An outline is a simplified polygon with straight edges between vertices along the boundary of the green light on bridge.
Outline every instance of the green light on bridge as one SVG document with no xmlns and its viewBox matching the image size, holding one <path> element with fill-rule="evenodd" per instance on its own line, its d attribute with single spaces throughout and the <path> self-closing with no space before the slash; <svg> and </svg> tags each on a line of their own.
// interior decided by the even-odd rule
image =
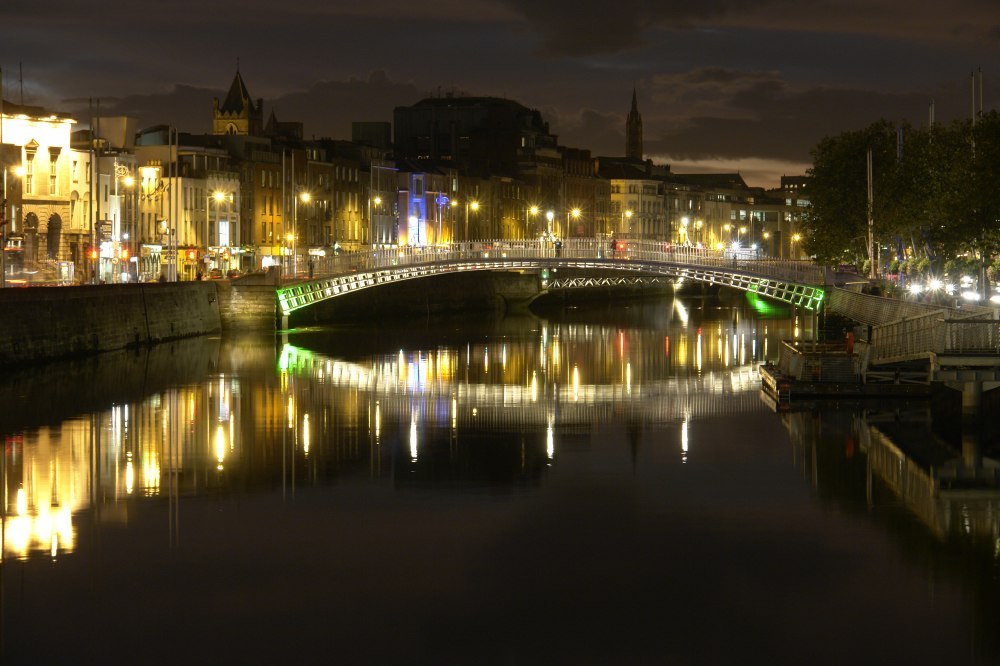
<svg viewBox="0 0 1000 666">
<path fill-rule="evenodd" d="M 780 307 L 773 302 L 762 297 L 753 292 L 749 291 L 745 293 L 748 302 L 757 314 L 767 317 L 787 316 L 787 309 Z"/>
</svg>

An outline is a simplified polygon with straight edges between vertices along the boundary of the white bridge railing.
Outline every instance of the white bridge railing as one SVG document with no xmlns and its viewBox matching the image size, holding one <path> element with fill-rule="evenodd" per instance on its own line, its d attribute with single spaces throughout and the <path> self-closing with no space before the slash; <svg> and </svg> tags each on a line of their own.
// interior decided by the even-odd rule
<svg viewBox="0 0 1000 666">
<path fill-rule="evenodd" d="M 994 319 L 989 315 L 977 314 L 962 318 L 949 318 L 946 309 L 914 317 L 903 319 L 883 325 L 873 327 L 871 340 L 873 352 L 871 358 L 872 362 L 891 362 L 926 357 L 931 353 L 939 355 L 1000 355 L 1000 320 Z"/>
<path fill-rule="evenodd" d="M 618 239 L 614 251 L 607 239 L 567 238 L 559 245 L 540 239 L 514 240 L 489 240 L 453 243 L 439 246 L 405 246 L 396 248 L 355 252 L 323 257 L 301 258 L 294 263 L 298 272 L 292 279 L 305 280 L 416 265 L 467 261 L 503 263 L 507 260 L 552 260 L 553 265 L 570 260 L 593 260 L 614 269 L 614 262 L 624 261 L 657 264 L 669 264 L 698 268 L 744 272 L 767 278 L 807 285 L 824 285 L 824 269 L 809 261 L 782 260 L 755 256 L 746 251 L 737 255 L 730 252 L 679 246 L 657 241 Z"/>
</svg>

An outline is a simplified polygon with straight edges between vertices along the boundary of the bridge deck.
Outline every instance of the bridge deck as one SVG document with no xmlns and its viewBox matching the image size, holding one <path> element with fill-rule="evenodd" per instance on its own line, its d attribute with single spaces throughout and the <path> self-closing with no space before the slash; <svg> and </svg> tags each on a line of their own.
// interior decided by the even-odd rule
<svg viewBox="0 0 1000 666">
<path fill-rule="evenodd" d="M 540 270 L 548 268 L 571 268 L 583 271 L 618 272 L 692 280 L 744 290 L 811 310 L 818 310 L 824 299 L 824 270 L 810 262 L 762 258 L 750 259 L 732 257 L 723 252 L 674 246 L 654 241 L 621 241 L 622 249 L 607 257 L 605 241 L 597 239 L 567 239 L 560 249 L 539 240 L 458 243 L 442 247 L 410 247 L 327 257 L 314 264 L 310 277 L 279 287 L 278 298 L 282 313 L 287 314 L 315 303 L 359 290 L 404 280 L 458 272 L 493 270 Z"/>
</svg>

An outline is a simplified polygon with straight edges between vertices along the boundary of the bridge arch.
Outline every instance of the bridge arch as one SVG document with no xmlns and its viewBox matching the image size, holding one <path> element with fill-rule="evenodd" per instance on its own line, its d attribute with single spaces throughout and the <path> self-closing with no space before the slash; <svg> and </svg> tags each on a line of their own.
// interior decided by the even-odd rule
<svg viewBox="0 0 1000 666">
<path fill-rule="evenodd" d="M 604 257 L 602 244 L 596 239 L 567 239 L 560 249 L 539 241 L 502 241 L 462 243 L 441 247 L 407 248 L 327 257 L 315 266 L 312 278 L 284 284 L 277 289 L 279 309 L 285 315 L 326 300 L 362 290 L 403 281 L 448 274 L 477 271 L 542 271 L 546 269 L 572 269 L 581 273 L 615 273 L 663 277 L 695 281 L 738 289 L 815 311 L 821 307 L 824 297 L 824 276 L 822 270 L 809 262 L 768 259 L 733 258 L 723 252 L 675 247 L 652 241 L 625 241 L 623 250 L 612 257 Z"/>
</svg>

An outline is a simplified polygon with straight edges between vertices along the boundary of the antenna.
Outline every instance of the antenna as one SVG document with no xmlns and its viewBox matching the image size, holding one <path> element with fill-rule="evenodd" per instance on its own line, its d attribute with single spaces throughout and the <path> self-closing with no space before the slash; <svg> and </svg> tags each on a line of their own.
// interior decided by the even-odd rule
<svg viewBox="0 0 1000 666">
<path fill-rule="evenodd" d="M 981 118 L 983 114 L 983 87 L 982 70 L 981 65 L 978 69 L 979 87 L 979 104 L 978 114 Z"/>
</svg>

